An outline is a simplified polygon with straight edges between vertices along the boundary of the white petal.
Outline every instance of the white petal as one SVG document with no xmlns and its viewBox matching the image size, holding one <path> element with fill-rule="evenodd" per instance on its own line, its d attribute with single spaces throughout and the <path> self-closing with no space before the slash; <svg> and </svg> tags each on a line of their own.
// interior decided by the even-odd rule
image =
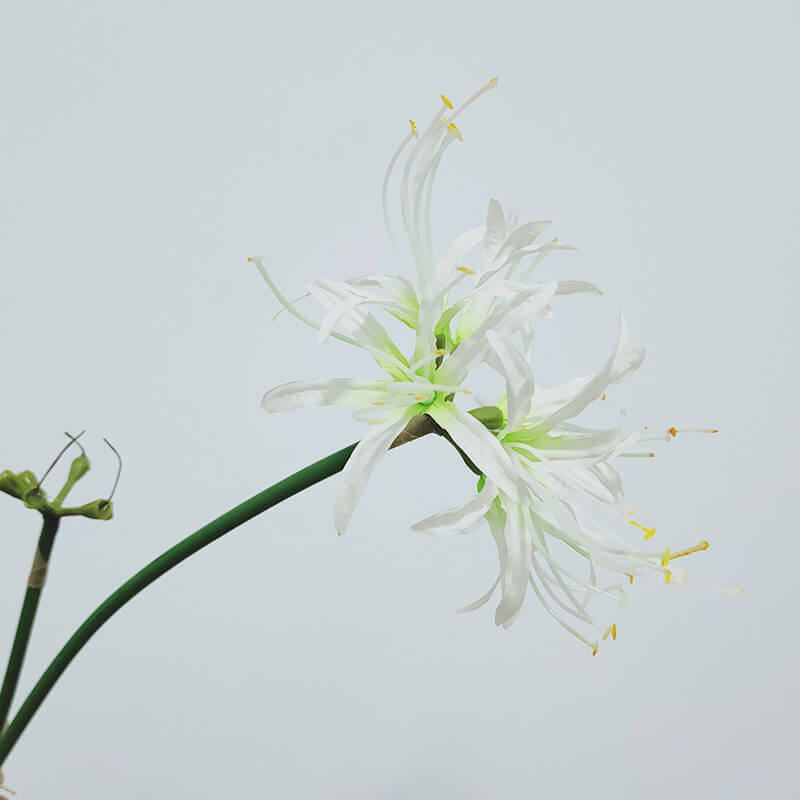
<svg viewBox="0 0 800 800">
<path fill-rule="evenodd" d="M 510 234 L 504 243 L 500 251 L 499 255 L 507 255 L 529 246 L 538 236 L 543 231 L 552 223 L 548 220 L 525 223 L 520 226 Z"/>
<path fill-rule="evenodd" d="M 482 226 L 462 233 L 452 242 L 445 255 L 436 265 L 433 282 L 421 287 L 424 295 L 429 298 L 435 297 L 448 282 L 453 272 L 467 254 L 479 244 L 483 238 L 485 230 Z"/>
<path fill-rule="evenodd" d="M 559 281 L 556 295 L 565 295 L 579 293 L 587 293 L 601 295 L 604 293 L 595 285 L 586 281 L 580 281 L 571 280 L 567 281 Z"/>
<path fill-rule="evenodd" d="M 271 413 L 303 408 L 311 408 L 327 405 L 360 406 L 383 400 L 387 390 L 394 382 L 386 381 L 344 379 L 318 379 L 295 381 L 283 384 L 268 391 L 262 398 L 262 408 Z M 408 386 L 413 388 L 409 382 Z"/>
<path fill-rule="evenodd" d="M 534 377 L 530 366 L 520 353 L 512 345 L 492 331 L 488 331 L 487 336 L 490 346 L 498 358 L 502 368 L 501 373 L 505 377 L 507 402 L 507 428 L 512 431 L 517 429 L 522 420 L 530 411 L 531 401 L 534 393 L 535 385 Z"/>
<path fill-rule="evenodd" d="M 499 573 L 497 578 L 486 593 L 471 603 L 461 608 L 457 609 L 457 613 L 467 613 L 476 610 L 486 604 L 493 594 L 500 580 L 500 576 Z"/>
<path fill-rule="evenodd" d="M 509 626 L 520 609 L 524 599 L 528 585 L 531 550 L 531 540 L 525 528 L 522 509 L 518 504 L 510 503 L 507 507 L 507 517 L 504 529 L 507 557 L 501 576 L 503 592 L 502 600 L 496 611 L 495 620 L 497 625 Z"/>
<path fill-rule="evenodd" d="M 614 352 L 601 369 L 595 376 L 585 381 L 582 387 L 558 409 L 529 429 L 531 433 L 543 433 L 551 429 L 560 422 L 576 416 L 603 393 L 619 373 L 620 379 L 639 365 L 644 353 L 638 354 L 640 348 L 628 349 L 624 320 L 620 318 L 617 342 Z"/>
<path fill-rule="evenodd" d="M 415 413 L 416 409 L 407 409 L 402 414 L 393 416 L 391 420 L 385 424 L 373 426 L 356 447 L 343 469 L 335 504 L 334 514 L 336 530 L 340 535 L 344 533 L 349 523 L 356 505 L 371 474 L 377 463 L 388 450 L 396 437 Z"/>
<path fill-rule="evenodd" d="M 631 347 L 629 343 L 629 333 L 627 324 L 622 316 L 620 318 L 619 327 L 620 325 L 619 342 L 617 349 L 617 356 L 615 359 L 610 383 L 616 384 L 623 380 L 626 376 L 637 370 L 642 363 L 645 355 L 645 350 L 641 347 Z"/>
<path fill-rule="evenodd" d="M 466 339 L 462 342 L 452 356 L 445 360 L 438 374 L 440 381 L 456 385 L 460 384 L 470 369 L 474 366 L 484 361 L 489 347 L 485 332 L 493 330 L 502 335 L 511 335 L 526 321 L 546 308 L 557 287 L 555 281 L 533 287 L 521 293 L 495 311 Z"/>
<path fill-rule="evenodd" d="M 437 535 L 461 532 L 466 532 L 474 528 L 481 521 L 493 502 L 497 494 L 496 488 L 487 480 L 482 490 L 460 506 L 433 515 L 413 525 L 412 530 L 431 535 Z"/>
<path fill-rule="evenodd" d="M 484 259 L 486 264 L 491 263 L 495 258 L 500 247 L 506 239 L 507 230 L 505 216 L 501 205 L 496 199 L 492 198 L 489 202 L 487 213 L 486 231 L 483 245 L 485 253 Z"/>
<path fill-rule="evenodd" d="M 516 500 L 524 502 L 528 495 L 526 486 L 499 441 L 474 417 L 460 409 L 453 403 L 431 405 L 426 411 L 452 438 L 487 477 L 491 481 Z"/>
</svg>

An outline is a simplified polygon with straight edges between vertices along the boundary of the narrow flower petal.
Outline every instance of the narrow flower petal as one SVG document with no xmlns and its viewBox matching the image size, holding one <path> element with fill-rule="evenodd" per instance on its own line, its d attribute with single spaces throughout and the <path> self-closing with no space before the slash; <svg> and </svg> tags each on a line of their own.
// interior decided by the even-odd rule
<svg viewBox="0 0 800 800">
<path fill-rule="evenodd" d="M 497 494 L 496 488 L 487 480 L 482 490 L 465 503 L 459 506 L 433 515 L 411 526 L 412 530 L 430 535 L 439 535 L 453 533 L 464 533 L 474 528 L 482 519 L 491 506 Z"/>
<path fill-rule="evenodd" d="M 373 426 L 356 447 L 342 471 L 339 488 L 335 503 L 334 516 L 336 530 L 340 535 L 344 533 L 349 523 L 356 505 L 371 474 L 378 462 L 389 449 L 396 436 L 402 431 L 411 417 L 417 413 L 416 409 L 405 409 L 402 414 L 392 416 L 387 423 Z"/>
<path fill-rule="evenodd" d="M 557 285 L 554 281 L 531 288 L 519 294 L 502 307 L 491 314 L 458 348 L 444 363 L 439 371 L 439 380 L 449 383 L 460 384 L 470 369 L 485 360 L 489 345 L 486 333 L 492 329 L 500 335 L 510 335 L 525 321 L 544 310 L 555 293 Z"/>
<path fill-rule="evenodd" d="M 526 415 L 530 412 L 531 402 L 535 388 L 535 383 L 533 373 L 528 363 L 518 351 L 512 345 L 492 331 L 487 331 L 487 337 L 490 346 L 498 358 L 506 384 L 507 410 L 507 426 L 509 430 L 515 430 Z"/>
<path fill-rule="evenodd" d="M 576 416 L 601 395 L 609 385 L 637 368 L 643 359 L 643 351 L 639 348 L 632 348 L 628 346 L 624 320 L 620 318 L 617 342 L 614 352 L 597 374 L 586 381 L 582 387 L 559 408 L 530 428 L 531 433 L 545 433 L 559 423 Z"/>
<path fill-rule="evenodd" d="M 500 573 L 487 592 L 474 601 L 463 607 L 457 609 L 456 613 L 467 613 L 476 610 L 486 604 L 492 596 L 501 578 Z"/>
<path fill-rule="evenodd" d="M 483 246 L 484 252 L 484 263 L 487 265 L 493 262 L 496 256 L 498 251 L 507 237 L 507 227 L 505 215 L 501 205 L 496 199 L 491 198 L 488 205 L 485 235 Z"/>
<path fill-rule="evenodd" d="M 452 438 L 464 451 L 478 468 L 496 485 L 516 500 L 524 501 L 528 494 L 525 484 L 512 463 L 508 455 L 495 437 L 475 418 L 452 403 L 431 405 L 426 411 Z"/>
<path fill-rule="evenodd" d="M 504 530 L 507 558 L 501 574 L 502 590 L 502 598 L 495 615 L 495 623 L 508 628 L 522 606 L 526 592 L 529 578 L 531 550 L 531 540 L 526 530 L 522 509 L 518 504 L 512 503 L 507 510 L 507 518 Z"/>
<path fill-rule="evenodd" d="M 558 281 L 558 287 L 556 291 L 556 295 L 566 295 L 580 293 L 586 293 L 598 295 L 604 294 L 597 286 L 590 282 L 573 280 Z"/>
<path fill-rule="evenodd" d="M 271 413 L 286 411 L 301 408 L 311 408 L 329 405 L 362 406 L 374 403 L 382 405 L 388 393 L 399 398 L 406 394 L 409 403 L 413 402 L 413 395 L 419 393 L 412 382 L 400 383 L 386 381 L 343 379 L 318 379 L 294 381 L 280 385 L 266 392 L 262 399 L 262 408 Z"/>
</svg>

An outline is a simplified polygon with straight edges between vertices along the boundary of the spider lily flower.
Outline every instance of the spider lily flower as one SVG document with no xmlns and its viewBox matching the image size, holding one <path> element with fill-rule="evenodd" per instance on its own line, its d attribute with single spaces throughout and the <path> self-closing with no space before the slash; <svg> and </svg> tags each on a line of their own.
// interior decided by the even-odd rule
<svg viewBox="0 0 800 800">
<path fill-rule="evenodd" d="M 406 147 L 414 141 L 403 168 L 400 183 L 400 215 L 416 268 L 416 280 L 377 274 L 342 282 L 321 279 L 310 284 L 309 291 L 327 311 L 320 323 L 309 318 L 282 295 L 259 258 L 251 258 L 285 310 L 317 330 L 320 343 L 331 337 L 368 351 L 389 377 L 388 381 L 364 380 L 296 381 L 266 393 L 261 404 L 268 412 L 323 405 L 346 405 L 358 408 L 357 416 L 373 425 L 344 468 L 335 512 L 336 528 L 341 534 L 349 522 L 354 507 L 375 464 L 414 417 L 426 413 L 482 472 L 511 497 L 523 501 L 528 490 L 495 436 L 452 401 L 459 394 L 471 368 L 486 360 L 486 331 L 493 330 L 508 336 L 517 328 L 528 327 L 535 316 L 548 313 L 552 296 L 593 286 L 573 283 L 567 286 L 554 282 L 529 285 L 516 281 L 522 257 L 546 253 L 532 246 L 544 223 L 519 226 L 505 218 L 497 201 L 490 202 L 488 226 L 463 233 L 438 261 L 434 258 L 430 225 L 431 190 L 438 166 L 446 149 L 462 136 L 454 121 L 474 101 L 497 84 L 494 79 L 457 108 L 443 95 L 441 108 L 421 134 L 414 123 L 391 160 L 383 184 L 383 207 L 389 224 L 387 191 L 392 173 Z M 468 304 L 466 300 L 448 307 L 447 296 L 463 276 L 474 271 L 461 267 L 462 258 L 482 242 L 484 269 L 476 280 L 476 292 L 491 301 L 481 310 L 482 321 L 455 341 L 449 332 L 450 324 Z M 371 310 L 381 309 L 414 330 L 413 352 L 407 358 Z"/>
<path fill-rule="evenodd" d="M 674 571 L 671 561 L 708 548 L 707 541 L 678 551 L 645 549 L 630 540 L 635 528 L 649 541 L 656 531 L 632 519 L 624 500 L 620 476 L 610 462 L 619 456 L 643 454 L 629 452 L 635 443 L 661 437 L 649 435 L 644 428 L 630 430 L 623 425 L 611 430 L 594 430 L 569 421 L 641 365 L 645 351 L 629 345 L 625 321 L 621 320 L 615 350 L 596 375 L 575 379 L 553 389 L 537 388 L 529 364 L 512 344 L 495 331 L 487 331 L 487 361 L 505 376 L 507 393 L 500 405 L 504 419 L 497 439 L 529 489 L 527 500 L 510 497 L 487 476 L 479 481 L 479 491 L 465 505 L 434 515 L 412 527 L 428 534 L 471 531 L 485 518 L 497 546 L 501 572 L 486 594 L 460 611 L 474 610 L 487 603 L 499 584 L 501 595 L 494 622 L 507 628 L 517 617 L 529 587 L 552 617 L 596 653 L 599 642 L 584 631 L 596 629 L 603 638 L 616 637 L 616 625 L 601 622 L 587 610 L 591 599 L 599 594 L 625 607 L 626 595 L 622 585 L 601 585 L 597 570 L 614 572 L 633 584 L 634 577 L 651 573 L 668 582 L 684 580 L 685 571 Z"/>
<path fill-rule="evenodd" d="M 263 261 L 256 260 L 265 279 L 286 310 L 318 329 L 320 345 L 329 337 L 353 339 L 350 331 L 341 332 L 354 310 L 380 310 L 403 322 L 415 332 L 414 360 L 420 373 L 432 378 L 435 350 L 450 352 L 478 329 L 480 321 L 527 289 L 538 287 L 526 283 L 536 265 L 553 250 L 575 249 L 556 240 L 539 245 L 536 240 L 549 224 L 548 220 L 517 224 L 516 218 L 506 216 L 498 200 L 490 201 L 485 225 L 468 230 L 457 237 L 438 259 L 434 253 L 430 216 L 433 185 L 442 156 L 453 143 L 464 139 L 455 122 L 466 108 L 498 84 L 494 78 L 457 107 L 443 94 L 441 106 L 421 133 L 414 121 L 390 160 L 382 186 L 382 206 L 389 235 L 396 244 L 390 211 L 389 190 L 394 174 L 399 171 L 399 216 L 416 272 L 412 279 L 394 275 L 370 274 L 343 281 L 317 280 L 310 285 L 308 295 L 314 296 L 326 309 L 326 315 L 320 324 L 313 323 L 282 296 L 264 269 Z M 601 293 L 594 285 L 583 281 L 556 281 L 556 295 L 582 292 Z M 468 254 L 480 248 L 480 264 L 474 269 L 463 265 Z M 452 295 L 463 289 L 471 277 L 472 283 L 456 301 Z M 530 320 L 523 321 L 523 329 L 530 335 Z M 385 357 L 380 356 L 379 365 L 386 367 Z M 451 324 L 457 324 L 456 334 L 451 334 Z M 405 164 L 399 166 L 405 153 Z"/>
<path fill-rule="evenodd" d="M 527 495 L 527 487 L 497 438 L 474 416 L 464 411 L 454 401 L 455 396 L 472 393 L 462 385 L 470 369 L 486 360 L 485 349 L 480 341 L 468 340 L 455 354 L 446 359 L 444 349 L 438 349 L 424 359 L 431 363 L 430 377 L 420 369 L 421 362 L 407 360 L 387 332 L 371 314 L 361 309 L 351 309 L 341 318 L 350 342 L 369 351 L 390 376 L 387 380 L 324 379 L 289 382 L 269 391 L 263 396 L 262 407 L 269 412 L 333 405 L 355 406 L 357 418 L 369 423 L 371 427 L 355 449 L 343 470 L 335 507 L 335 522 L 338 533 L 344 533 L 356 504 L 374 467 L 415 416 L 426 413 L 478 467 L 511 497 L 522 501 Z M 510 336 L 518 322 L 546 308 L 556 289 L 555 283 L 529 289 L 517 296 L 503 314 L 496 313 L 485 323 Z"/>
</svg>

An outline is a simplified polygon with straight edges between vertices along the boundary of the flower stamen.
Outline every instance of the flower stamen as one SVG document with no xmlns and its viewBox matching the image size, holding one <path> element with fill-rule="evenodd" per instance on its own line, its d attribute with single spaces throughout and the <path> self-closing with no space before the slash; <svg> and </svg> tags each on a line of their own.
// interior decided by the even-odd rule
<svg viewBox="0 0 800 800">
<path fill-rule="evenodd" d="M 648 540 L 654 536 L 656 531 L 656 526 L 651 527 L 653 528 L 648 528 L 641 524 L 631 519 L 629 524 L 633 526 L 638 528 L 644 532 L 644 539 Z"/>
<path fill-rule="evenodd" d="M 706 550 L 709 546 L 709 542 L 704 540 L 698 543 L 698 544 L 684 550 L 674 553 L 669 556 L 670 560 Z"/>
<path fill-rule="evenodd" d="M 454 122 L 450 122 L 446 129 L 453 132 L 459 140 L 459 141 L 463 142 L 463 136 L 458 128 Z"/>
<path fill-rule="evenodd" d="M 720 431 L 717 429 L 678 429 L 673 426 L 666 431 L 667 437 L 675 438 L 678 433 L 694 433 L 715 434 Z"/>
</svg>

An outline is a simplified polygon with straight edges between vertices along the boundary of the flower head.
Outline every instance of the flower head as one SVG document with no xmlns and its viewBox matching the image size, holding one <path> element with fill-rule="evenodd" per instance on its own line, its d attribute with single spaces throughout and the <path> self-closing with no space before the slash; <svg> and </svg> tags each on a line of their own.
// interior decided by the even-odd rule
<svg viewBox="0 0 800 800">
<path fill-rule="evenodd" d="M 460 234 L 440 257 L 435 257 L 430 224 L 432 187 L 443 153 L 463 136 L 455 122 L 463 110 L 498 83 L 494 78 L 457 108 L 443 95 L 441 107 L 421 134 L 414 122 L 392 157 L 383 182 L 383 209 L 393 237 L 387 192 L 402 155 L 410 147 L 399 177 L 399 215 L 415 268 L 413 278 L 373 273 L 345 281 L 318 280 L 309 285 L 309 292 L 327 311 L 320 323 L 309 318 L 281 294 L 259 257 L 252 260 L 286 311 L 318 330 L 320 344 L 332 337 L 368 352 L 389 377 L 381 380 L 344 379 L 297 381 L 270 390 L 261 404 L 269 412 L 324 405 L 356 406 L 356 416 L 372 425 L 344 468 L 335 513 L 336 530 L 343 533 L 373 467 L 413 418 L 425 413 L 504 492 L 520 501 L 528 493 L 507 452 L 485 427 L 453 401 L 469 391 L 463 384 L 471 369 L 487 360 L 487 330 L 507 335 L 519 327 L 529 333 L 534 317 L 548 313 L 554 295 L 579 291 L 599 292 L 593 285 L 581 282 L 523 283 L 532 265 L 522 265 L 529 255 L 533 266 L 552 250 L 565 247 L 557 242 L 534 247 L 535 241 L 548 222 L 520 224 L 506 217 L 497 201 L 490 201 L 487 224 Z M 407 356 L 372 311 L 391 315 L 413 331 L 414 342 Z M 474 269 L 464 266 L 464 257 L 480 246 L 480 264 Z M 473 284 L 457 299 L 455 295 L 470 277 Z"/>
<path fill-rule="evenodd" d="M 631 428 L 622 424 L 610 431 L 587 428 L 571 421 L 593 402 L 605 397 L 605 392 L 641 366 L 645 351 L 629 344 L 627 329 L 621 318 L 615 349 L 597 374 L 575 379 L 549 390 L 536 386 L 530 366 L 510 341 L 488 330 L 489 362 L 505 376 L 506 394 L 499 404 L 504 420 L 496 436 L 526 485 L 529 494 L 522 502 L 509 496 L 488 478 L 480 480 L 478 493 L 463 506 L 432 516 L 413 527 L 425 533 L 467 532 L 485 517 L 497 546 L 501 572 L 487 593 L 463 610 L 474 610 L 487 602 L 499 584 L 502 596 L 495 615 L 496 624 L 508 627 L 517 617 L 529 587 L 559 624 L 596 651 L 598 642 L 587 632 L 595 628 L 604 638 L 617 636 L 615 623 L 599 621 L 588 609 L 593 596 L 604 596 L 625 607 L 626 597 L 623 585 L 601 583 L 600 571 L 613 572 L 632 584 L 635 576 L 654 575 L 667 582 L 684 580 L 685 571 L 674 572 L 673 560 L 708 548 L 708 541 L 681 550 L 655 549 L 631 541 L 634 527 L 649 541 L 656 531 L 633 520 L 623 497 L 621 478 L 611 462 L 619 457 L 654 454 L 631 452 L 636 443 L 662 437 L 649 435 L 646 428 Z"/>
</svg>

